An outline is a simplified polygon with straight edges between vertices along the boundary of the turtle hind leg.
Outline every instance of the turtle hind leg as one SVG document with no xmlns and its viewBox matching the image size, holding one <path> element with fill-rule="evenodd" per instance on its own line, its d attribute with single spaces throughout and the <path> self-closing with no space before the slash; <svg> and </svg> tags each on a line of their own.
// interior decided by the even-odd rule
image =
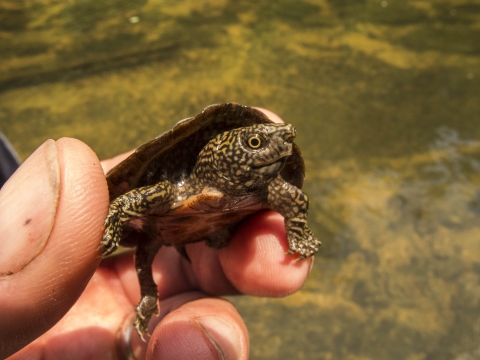
<svg viewBox="0 0 480 360">
<path fill-rule="evenodd" d="M 213 249 L 220 249 L 228 245 L 231 233 L 229 229 L 222 229 L 204 238 L 198 241 L 205 241 L 206 245 Z M 186 250 L 186 244 L 182 243 L 175 243 L 173 245 L 180 255 L 190 263 L 192 262 Z"/>
<path fill-rule="evenodd" d="M 232 232 L 230 228 L 228 227 L 224 227 L 210 234 L 205 238 L 205 242 L 207 246 L 213 249 L 221 249 L 227 246 L 230 240 Z"/>
<path fill-rule="evenodd" d="M 206 237 L 201 239 L 200 241 L 205 241 L 206 245 L 211 248 L 217 250 L 223 248 L 228 245 L 230 238 L 231 233 L 229 229 L 222 229 Z M 191 260 L 186 250 L 186 245 L 182 243 L 175 243 L 173 245 L 180 255 L 184 258 L 191 263 Z"/>
<path fill-rule="evenodd" d="M 141 299 L 136 308 L 136 318 L 134 324 L 135 329 L 144 342 L 144 335 L 148 333 L 148 323 L 153 316 L 159 314 L 158 297 L 158 293 L 157 286 L 153 279 L 152 264 L 155 257 L 162 245 L 162 241 L 156 237 L 149 236 L 148 238 L 138 244 L 135 256 L 135 266 L 141 290 Z"/>
</svg>

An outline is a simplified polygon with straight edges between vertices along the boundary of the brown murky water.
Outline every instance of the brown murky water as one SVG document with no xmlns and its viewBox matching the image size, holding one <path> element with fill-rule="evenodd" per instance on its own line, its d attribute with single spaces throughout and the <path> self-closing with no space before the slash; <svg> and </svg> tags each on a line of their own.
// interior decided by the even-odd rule
<svg viewBox="0 0 480 360">
<path fill-rule="evenodd" d="M 480 359 L 480 4 L 479 0 L 356 0 L 252 1 L 202 0 L 194 2 L 159 0 L 58 1 L 54 0 L 0 0 L 0 127 L 24 159 L 47 138 L 76 137 L 88 143 L 103 159 L 135 147 L 172 126 L 177 120 L 196 114 L 207 104 L 230 101 L 269 108 L 297 126 L 299 143 L 307 162 L 306 192 L 311 196 L 310 225 L 324 242 L 310 277 L 301 292 L 284 299 L 233 298 L 251 331 L 252 359 L 442 359 L 467 360 Z"/>
</svg>

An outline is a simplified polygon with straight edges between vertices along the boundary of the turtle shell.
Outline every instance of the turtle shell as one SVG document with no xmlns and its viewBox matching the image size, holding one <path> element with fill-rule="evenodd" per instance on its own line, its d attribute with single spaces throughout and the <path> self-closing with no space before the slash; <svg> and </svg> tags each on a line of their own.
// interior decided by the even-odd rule
<svg viewBox="0 0 480 360">
<path fill-rule="evenodd" d="M 173 183 L 179 183 L 191 173 L 195 165 L 199 153 L 208 142 L 220 133 L 234 129 L 264 123 L 274 123 L 264 113 L 251 107 L 233 103 L 209 105 L 197 116 L 179 121 L 171 130 L 142 145 L 130 156 L 108 172 L 107 179 L 111 200 L 133 189 L 157 183 L 161 181 L 168 180 Z M 292 154 L 287 160 L 281 175 L 284 180 L 294 185 L 298 188 L 302 187 L 305 175 L 305 166 L 299 148 L 293 143 Z"/>
</svg>

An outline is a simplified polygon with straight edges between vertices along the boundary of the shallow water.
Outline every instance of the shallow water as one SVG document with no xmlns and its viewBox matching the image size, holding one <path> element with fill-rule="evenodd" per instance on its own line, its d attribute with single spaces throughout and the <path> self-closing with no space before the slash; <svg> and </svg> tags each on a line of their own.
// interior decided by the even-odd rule
<svg viewBox="0 0 480 360">
<path fill-rule="evenodd" d="M 0 127 L 24 159 L 46 139 L 70 136 L 84 140 L 102 159 L 135 147 L 172 126 L 177 120 L 194 115 L 208 104 L 230 101 L 269 108 L 297 127 L 299 144 L 306 159 L 307 175 L 305 190 L 311 198 L 310 225 L 324 243 L 303 291 L 284 299 L 233 298 L 251 331 L 252 359 L 480 359 L 480 188 L 480 2 L 467 0 L 405 1 L 338 0 L 280 1 L 273 2 L 205 0 L 190 3 L 179 1 L 110 1 L 0 0 Z"/>
</svg>

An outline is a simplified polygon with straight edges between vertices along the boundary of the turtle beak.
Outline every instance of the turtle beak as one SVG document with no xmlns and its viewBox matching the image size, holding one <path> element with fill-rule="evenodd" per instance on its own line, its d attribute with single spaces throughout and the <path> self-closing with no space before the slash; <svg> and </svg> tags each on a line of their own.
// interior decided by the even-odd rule
<svg viewBox="0 0 480 360">
<path fill-rule="evenodd" d="M 296 136 L 296 130 L 294 126 L 290 124 L 277 124 L 272 138 L 278 138 L 277 155 L 279 158 L 285 156 L 290 156 L 292 152 L 292 144 Z M 283 138 L 283 144 L 280 143 Z"/>
</svg>

